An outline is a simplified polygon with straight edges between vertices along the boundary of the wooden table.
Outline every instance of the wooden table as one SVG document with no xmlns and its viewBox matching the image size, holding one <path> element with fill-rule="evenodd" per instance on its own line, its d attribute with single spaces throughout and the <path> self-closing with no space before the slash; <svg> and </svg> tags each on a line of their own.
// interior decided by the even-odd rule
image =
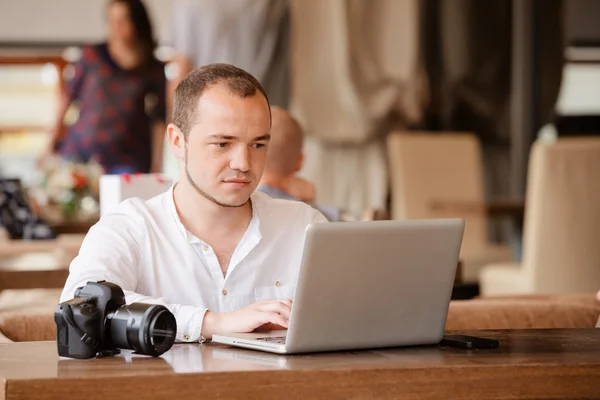
<svg viewBox="0 0 600 400">
<path fill-rule="evenodd" d="M 441 346 L 289 356 L 283 356 L 225 347 L 220 345 L 178 344 L 160 358 L 134 357 L 128 350 L 118 357 L 89 360 L 58 359 L 54 342 L 32 342 L 0 345 L 0 399 L 110 399 L 114 398 L 171 399 L 314 399 L 515 399 L 598 399 L 600 395 L 600 329 L 583 330 L 540 330 L 463 332 L 472 335 L 497 338 L 502 342 L 498 349 L 480 350 L 465 350 Z"/>
<path fill-rule="evenodd" d="M 0 291 L 8 289 L 58 288 L 63 288 L 67 278 L 69 265 L 71 260 L 64 256 L 50 252 L 44 253 L 32 253 L 16 256 L 7 257 L 0 259 Z"/>
<path fill-rule="evenodd" d="M 58 222 L 50 224 L 51 229 L 52 228 L 56 235 L 67 234 L 87 234 L 91 228 L 98 220 L 92 220 L 90 221 L 76 222 L 70 221 Z"/>
<path fill-rule="evenodd" d="M 99 217 L 97 215 L 93 215 L 86 218 L 71 220 L 65 220 L 54 217 L 54 218 L 46 216 L 45 220 L 52 229 L 56 235 L 69 234 L 87 234 L 91 227 L 98 222 Z"/>
</svg>

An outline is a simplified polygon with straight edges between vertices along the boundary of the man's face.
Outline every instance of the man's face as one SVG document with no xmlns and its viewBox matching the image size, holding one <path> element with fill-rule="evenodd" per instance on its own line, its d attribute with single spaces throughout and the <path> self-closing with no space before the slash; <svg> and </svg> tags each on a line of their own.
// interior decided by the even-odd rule
<svg viewBox="0 0 600 400">
<path fill-rule="evenodd" d="M 247 203 L 250 196 L 257 186 L 261 178 L 266 160 L 270 128 L 270 114 L 266 99 L 258 91 L 254 96 L 243 98 L 231 93 L 224 85 L 214 85 L 206 90 L 199 100 L 196 115 L 192 123 L 185 147 L 185 171 L 188 182 L 202 195 L 217 204 L 226 207 L 240 207 Z"/>
</svg>

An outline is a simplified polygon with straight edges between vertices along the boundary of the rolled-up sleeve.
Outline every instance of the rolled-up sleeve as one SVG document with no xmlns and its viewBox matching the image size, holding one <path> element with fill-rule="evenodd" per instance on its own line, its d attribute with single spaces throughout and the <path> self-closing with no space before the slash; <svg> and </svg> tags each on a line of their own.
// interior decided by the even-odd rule
<svg viewBox="0 0 600 400">
<path fill-rule="evenodd" d="M 90 229 L 83 242 L 79 254 L 70 264 L 69 275 L 61 295 L 61 302 L 71 299 L 78 287 L 85 286 L 86 282 L 104 280 L 120 286 L 126 297 L 127 304 L 138 302 L 164 305 L 174 314 L 177 324 L 176 341 L 190 342 L 199 341 L 202 327 L 202 322 L 207 309 L 188 305 L 168 303 L 164 298 L 157 298 L 137 293 L 140 255 L 140 245 L 144 239 L 144 222 L 126 214 L 115 213 L 103 216 L 99 222 Z"/>
</svg>

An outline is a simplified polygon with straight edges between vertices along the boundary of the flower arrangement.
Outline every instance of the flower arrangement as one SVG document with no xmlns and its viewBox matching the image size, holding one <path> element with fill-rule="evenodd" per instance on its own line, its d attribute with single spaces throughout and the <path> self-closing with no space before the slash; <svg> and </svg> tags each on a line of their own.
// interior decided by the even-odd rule
<svg viewBox="0 0 600 400">
<path fill-rule="evenodd" d="M 41 207 L 54 207 L 60 209 L 62 219 L 72 219 L 81 217 L 81 214 L 92 214 L 98 212 L 99 192 L 99 180 L 104 171 L 100 165 L 94 162 L 82 163 L 67 161 L 57 157 L 51 157 L 46 159 L 41 163 L 38 177 L 30 192 Z"/>
</svg>

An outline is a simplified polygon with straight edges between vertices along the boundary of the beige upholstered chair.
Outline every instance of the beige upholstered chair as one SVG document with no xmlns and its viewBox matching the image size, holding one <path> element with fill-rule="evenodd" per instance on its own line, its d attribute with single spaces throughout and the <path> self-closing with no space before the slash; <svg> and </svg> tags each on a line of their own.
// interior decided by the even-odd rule
<svg viewBox="0 0 600 400">
<path fill-rule="evenodd" d="M 530 156 L 523 244 L 523 264 L 487 265 L 481 272 L 481 295 L 500 295 L 522 293 L 596 293 L 600 288 L 600 138 L 576 138 L 572 139 L 562 139 L 552 143 L 539 141 L 534 144 Z"/>
<path fill-rule="evenodd" d="M 391 214 L 392 219 L 415 219 L 449 217 L 461 217 L 467 220 L 460 257 L 463 263 L 462 281 L 477 281 L 480 267 L 491 262 L 512 260 L 512 250 L 507 246 L 492 245 L 487 238 L 487 220 L 485 214 L 473 213 L 465 215 L 438 212 L 432 206 L 435 201 L 464 201 L 482 203 L 485 199 L 481 150 L 478 140 L 474 135 L 466 133 L 391 133 L 388 139 L 388 155 L 390 166 L 391 190 L 392 197 Z"/>
</svg>

